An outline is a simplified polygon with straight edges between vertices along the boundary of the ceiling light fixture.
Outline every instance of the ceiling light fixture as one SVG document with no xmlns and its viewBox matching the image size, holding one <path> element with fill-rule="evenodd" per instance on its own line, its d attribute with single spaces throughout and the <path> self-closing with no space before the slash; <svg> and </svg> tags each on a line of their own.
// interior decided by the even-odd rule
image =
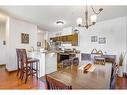
<svg viewBox="0 0 127 95">
<path fill-rule="evenodd" d="M 65 23 L 62 21 L 57 21 L 56 24 L 59 25 L 63 25 Z"/>
<path fill-rule="evenodd" d="M 90 16 L 91 16 L 89 21 L 89 17 L 87 16 L 89 16 L 88 11 L 88 8 L 86 4 L 85 17 L 85 22 L 82 22 L 82 18 L 78 18 L 77 21 L 78 26 L 81 27 L 86 27 L 87 30 L 90 26 L 95 25 L 98 13 L 99 15 L 103 9 L 104 8 L 100 8 L 97 13 L 91 5 L 92 12 L 95 14 L 91 15 Z"/>
</svg>

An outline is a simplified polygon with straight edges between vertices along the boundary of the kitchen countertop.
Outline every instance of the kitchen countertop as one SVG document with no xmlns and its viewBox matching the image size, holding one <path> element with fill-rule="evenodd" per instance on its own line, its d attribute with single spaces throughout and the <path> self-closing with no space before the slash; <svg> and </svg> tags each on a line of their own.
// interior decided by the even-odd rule
<svg viewBox="0 0 127 95">
<path fill-rule="evenodd" d="M 56 51 L 42 51 L 44 52 L 36 51 L 27 51 L 29 52 L 33 53 L 32 52 L 44 53 L 48 54 L 49 53 L 53 53 L 66 54 L 77 54 L 81 52 L 79 51 L 75 51 L 77 52 L 71 51 L 63 51 L 60 50 Z"/>
</svg>

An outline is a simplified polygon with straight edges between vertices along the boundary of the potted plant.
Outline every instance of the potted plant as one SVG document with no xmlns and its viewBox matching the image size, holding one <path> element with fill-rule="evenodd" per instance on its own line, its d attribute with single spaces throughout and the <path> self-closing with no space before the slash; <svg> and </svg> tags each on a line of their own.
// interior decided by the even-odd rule
<svg viewBox="0 0 127 95">
<path fill-rule="evenodd" d="M 123 65 L 125 54 L 121 53 L 119 57 L 119 74 L 118 72 L 119 77 L 123 77 Z"/>
</svg>

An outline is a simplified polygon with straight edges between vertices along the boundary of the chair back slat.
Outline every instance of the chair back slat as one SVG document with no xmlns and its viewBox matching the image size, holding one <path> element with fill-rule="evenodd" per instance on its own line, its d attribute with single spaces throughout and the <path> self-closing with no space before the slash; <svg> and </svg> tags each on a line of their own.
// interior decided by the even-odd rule
<svg viewBox="0 0 127 95">
<path fill-rule="evenodd" d="M 79 65 L 79 59 L 80 58 L 77 57 L 73 58 L 73 65 Z"/>
<path fill-rule="evenodd" d="M 63 68 L 65 68 L 72 65 L 72 62 L 68 59 L 66 59 L 62 61 Z"/>
<path fill-rule="evenodd" d="M 21 49 L 22 55 L 22 61 L 23 63 L 27 63 L 27 56 L 26 49 Z"/>
<path fill-rule="evenodd" d="M 17 59 L 17 67 L 18 69 L 22 66 L 20 64 L 21 62 L 21 58 L 22 60 L 21 55 L 20 49 L 16 49 Z"/>
<path fill-rule="evenodd" d="M 17 56 L 18 68 L 21 67 L 19 68 L 23 68 L 25 63 L 27 63 L 27 56 L 26 49 L 16 49 Z M 20 65 L 20 66 L 19 67 L 19 65 Z"/>
<path fill-rule="evenodd" d="M 69 85 L 69 86 L 63 83 L 58 80 L 55 79 L 48 75 L 46 75 L 46 81 L 48 90 L 49 89 L 72 89 L 72 86 Z"/>
<path fill-rule="evenodd" d="M 20 49 L 16 49 L 17 57 L 17 62 L 19 63 L 20 62 L 22 58 L 21 57 L 21 53 Z"/>
</svg>

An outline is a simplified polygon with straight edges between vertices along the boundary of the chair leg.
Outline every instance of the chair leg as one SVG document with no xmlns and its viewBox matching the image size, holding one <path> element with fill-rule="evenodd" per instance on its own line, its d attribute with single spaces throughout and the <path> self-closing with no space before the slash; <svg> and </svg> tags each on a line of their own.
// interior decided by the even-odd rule
<svg viewBox="0 0 127 95">
<path fill-rule="evenodd" d="M 24 74 L 23 67 L 21 67 L 19 73 L 20 73 L 20 77 L 19 77 L 22 81 Z"/>
<path fill-rule="evenodd" d="M 20 77 L 19 77 L 21 80 L 22 76 L 22 71 L 20 71 Z"/>
<path fill-rule="evenodd" d="M 22 79 L 22 72 L 20 68 L 17 72 L 17 75 L 19 79 Z"/>
<path fill-rule="evenodd" d="M 18 66 L 17 75 L 18 77 L 21 70 Z"/>
<path fill-rule="evenodd" d="M 18 77 L 19 74 L 19 70 L 18 68 L 17 75 Z"/>
<path fill-rule="evenodd" d="M 30 64 L 29 73 L 30 71 L 30 76 L 33 77 L 33 64 Z"/>
<path fill-rule="evenodd" d="M 32 69 L 31 67 L 32 74 L 31 74 L 33 78 L 33 73 L 34 65 L 32 63 Z"/>
<path fill-rule="evenodd" d="M 36 76 L 38 80 L 38 62 L 36 62 Z"/>
<path fill-rule="evenodd" d="M 20 69 L 19 66 L 19 60 L 18 62 L 18 66 L 17 69 L 18 67 L 17 75 L 18 77 Z"/>
<path fill-rule="evenodd" d="M 20 77 L 21 79 L 22 80 L 24 76 L 24 72 L 22 70 L 21 75 Z"/>
<path fill-rule="evenodd" d="M 26 84 L 28 77 L 28 65 L 26 63 L 26 75 L 25 84 Z"/>
</svg>

